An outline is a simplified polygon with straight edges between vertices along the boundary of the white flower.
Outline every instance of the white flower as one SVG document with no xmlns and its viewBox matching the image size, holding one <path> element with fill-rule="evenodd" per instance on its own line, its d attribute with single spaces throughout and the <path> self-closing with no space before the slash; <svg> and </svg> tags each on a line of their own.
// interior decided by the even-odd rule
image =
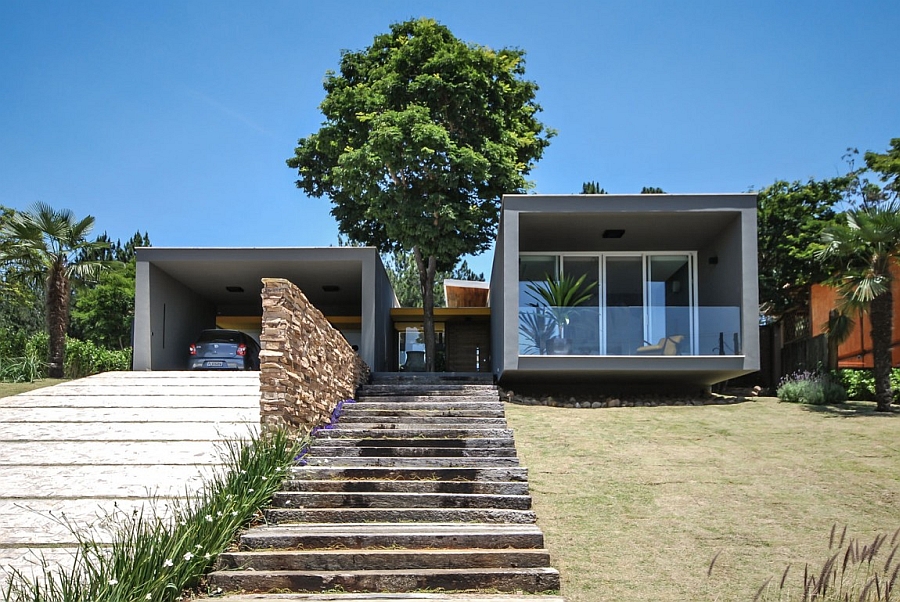
<svg viewBox="0 0 900 602">
<path fill-rule="evenodd" d="M 198 544 L 194 546 L 196 550 L 200 550 L 202 549 L 202 545 Z"/>
<path fill-rule="evenodd" d="M 248 491 L 248 493 L 253 493 L 254 491 L 253 487 L 252 489 L 251 487 Z"/>
<path fill-rule="evenodd" d="M 205 516 L 205 520 L 208 522 L 212 522 L 213 520 L 213 519 L 212 515 L 209 515 L 209 514 Z"/>
<path fill-rule="evenodd" d="M 217 511 L 216 516 L 218 517 L 222 517 L 223 514 L 222 511 Z"/>
<path fill-rule="evenodd" d="M 210 560 L 211 559 L 211 555 L 210 553 L 206 553 L 204 556 L 205 561 L 206 560 Z"/>
<path fill-rule="evenodd" d="M 174 564 L 172 559 L 166 559 L 163 564 L 164 567 L 172 567 Z"/>
<path fill-rule="evenodd" d="M 147 593 L 145 597 L 146 600 L 152 600 L 152 595 L 151 593 Z"/>
<path fill-rule="evenodd" d="M 266 481 L 267 479 L 267 477 L 266 476 L 262 476 L 261 479 L 262 481 Z"/>
<path fill-rule="evenodd" d="M 184 554 L 183 559 L 186 561 L 190 561 L 194 556 L 191 552 L 188 552 Z"/>
<path fill-rule="evenodd" d="M 238 516 L 238 512 L 236 511 L 234 511 L 231 513 L 232 517 L 236 517 Z"/>
<path fill-rule="evenodd" d="M 107 582 L 110 586 L 114 586 L 118 584 L 119 583 L 117 579 L 111 579 Z"/>
</svg>

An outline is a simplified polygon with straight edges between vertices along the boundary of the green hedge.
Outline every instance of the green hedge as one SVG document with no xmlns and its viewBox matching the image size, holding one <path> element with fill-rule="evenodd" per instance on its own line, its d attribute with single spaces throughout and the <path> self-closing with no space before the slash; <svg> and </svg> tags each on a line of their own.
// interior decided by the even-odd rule
<svg viewBox="0 0 900 602">
<path fill-rule="evenodd" d="M 832 372 L 834 377 L 846 390 L 849 399 L 854 400 L 866 400 L 870 401 L 875 399 L 874 375 L 871 369 L 843 369 Z M 893 368 L 891 376 L 891 387 L 894 391 L 894 396 L 896 397 L 900 388 L 900 368 Z"/>
<path fill-rule="evenodd" d="M 0 348 L 0 380 L 7 382 L 30 382 L 47 376 L 47 362 L 49 354 L 49 336 L 45 333 L 38 333 L 24 341 Z M 78 378 L 102 372 L 113 371 L 126 371 L 131 369 L 132 350 L 128 348 L 121 350 L 109 350 L 88 341 L 83 341 L 67 336 L 64 369 L 65 378 Z"/>
</svg>

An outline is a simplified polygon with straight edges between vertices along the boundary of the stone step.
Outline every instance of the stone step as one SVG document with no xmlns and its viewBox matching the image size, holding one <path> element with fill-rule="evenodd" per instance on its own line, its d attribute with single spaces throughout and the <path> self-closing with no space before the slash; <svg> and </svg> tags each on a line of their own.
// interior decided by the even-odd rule
<svg viewBox="0 0 900 602">
<path fill-rule="evenodd" d="M 208 576 L 210 586 L 221 588 L 226 591 L 253 591 L 266 592 L 284 590 L 297 592 L 335 589 L 351 592 L 409 592 L 419 590 L 469 590 L 476 589 L 509 592 L 538 592 L 559 590 L 559 575 L 556 570 L 547 568 L 473 568 L 469 569 L 407 569 L 388 571 L 357 570 L 353 571 L 258 571 L 248 570 L 220 571 L 212 573 Z"/>
<path fill-rule="evenodd" d="M 234 595 L 227 598 L 228 602 L 389 602 L 393 601 L 412 602 L 565 602 L 564 598 L 552 595 L 505 594 L 497 593 L 486 594 L 482 593 L 451 593 L 416 592 L 403 594 L 387 593 L 301 593 L 255 594 Z"/>
<path fill-rule="evenodd" d="M 343 426 L 348 426 L 358 424 L 383 424 L 387 423 L 401 425 L 457 425 L 487 428 L 504 428 L 507 423 L 504 417 L 472 417 L 451 415 L 447 416 L 403 416 L 395 417 L 379 415 L 354 414 L 341 416 L 339 423 Z"/>
<path fill-rule="evenodd" d="M 349 480 L 356 481 L 407 480 L 477 482 L 527 482 L 527 468 L 521 467 L 378 467 L 300 466 L 291 468 L 291 477 L 295 480 Z"/>
<path fill-rule="evenodd" d="M 492 418 L 503 417 L 505 413 L 503 405 L 498 401 L 484 402 L 448 403 L 440 402 L 431 403 L 421 402 L 412 402 L 405 404 L 390 402 L 360 402 L 344 407 L 343 416 L 349 416 L 361 414 L 373 415 L 382 415 L 390 417 L 411 416 L 462 416 Z"/>
<path fill-rule="evenodd" d="M 420 425 L 375 424 L 371 423 L 355 423 L 344 425 L 339 423 L 335 428 L 318 430 L 315 435 L 316 440 L 338 437 L 361 438 L 410 437 L 458 439 L 463 438 L 510 438 L 514 435 L 510 429 L 496 428 L 478 428 L 467 426 L 443 425 L 438 428 L 428 427 Z"/>
<path fill-rule="evenodd" d="M 500 457 L 496 456 L 488 457 L 391 457 L 321 457 L 314 455 L 309 455 L 304 458 L 308 466 L 371 467 L 391 467 L 416 468 L 420 467 L 441 468 L 505 467 L 519 466 L 519 461 L 517 457 Z"/>
<path fill-rule="evenodd" d="M 358 391 L 355 403 L 385 403 L 397 405 L 424 403 L 454 403 L 460 405 L 466 404 L 487 403 L 495 404 L 502 403 L 497 394 L 471 395 L 368 395 L 360 391 Z"/>
<path fill-rule="evenodd" d="M 502 495 L 528 495 L 528 484 L 524 482 L 506 481 L 446 481 L 424 480 L 288 480 L 282 483 L 282 491 L 293 491 L 348 492 L 352 493 L 367 492 L 400 492 L 489 494 Z"/>
<path fill-rule="evenodd" d="M 322 457 L 336 458 L 341 457 L 378 458 L 389 457 L 454 457 L 458 458 L 467 457 L 514 457 L 516 453 L 515 447 L 488 447 L 484 448 L 468 447 L 446 447 L 394 446 L 333 446 L 321 444 L 312 447 L 306 459 Z"/>
<path fill-rule="evenodd" d="M 357 549 L 372 548 L 391 549 L 398 548 L 421 549 L 503 549 L 507 548 L 524 549 L 544 548 L 544 539 L 541 530 L 533 523 L 504 524 L 430 523 L 374 523 L 356 524 L 350 522 L 341 524 L 317 523 L 254 527 L 240 536 L 240 550 L 297 549 Z"/>
<path fill-rule="evenodd" d="M 318 508 L 302 509 L 270 508 L 265 511 L 266 520 L 271 524 L 310 523 L 343 523 L 392 522 L 400 523 L 415 522 L 464 522 L 529 524 L 535 522 L 535 516 L 532 510 L 477 508 Z"/>
<path fill-rule="evenodd" d="M 316 442 L 315 445 L 325 445 L 331 447 L 434 447 L 461 448 L 471 448 L 493 446 L 499 448 L 514 447 L 514 439 L 510 437 L 490 439 L 484 438 L 419 438 L 397 437 L 373 438 L 325 437 L 321 437 L 322 441 Z"/>
<path fill-rule="evenodd" d="M 399 383 L 397 384 L 367 384 L 358 388 L 358 395 L 365 396 L 385 395 L 394 396 L 412 395 L 417 396 L 454 396 L 499 394 L 497 387 L 493 385 L 473 384 L 411 384 Z"/>
<path fill-rule="evenodd" d="M 529 510 L 531 506 L 531 497 L 527 495 L 506 495 L 455 493 L 385 492 L 365 492 L 355 493 L 333 492 L 297 492 L 281 491 L 274 494 L 271 505 L 275 508 L 292 509 L 327 509 L 350 508 L 378 509 L 433 508 L 464 508 Z"/>
<path fill-rule="evenodd" d="M 372 384 L 479 384 L 493 385 L 493 374 L 489 372 L 435 372 L 431 373 L 419 372 L 372 372 L 371 377 Z"/>
<path fill-rule="evenodd" d="M 549 566 L 549 552 L 545 549 L 468 549 L 378 549 L 356 550 L 352 549 L 314 550 L 264 550 L 253 552 L 225 552 L 218 557 L 216 570 L 297 570 L 351 571 L 365 566 L 369 570 L 435 569 L 456 569 L 476 566 L 490 568 L 529 568 Z"/>
</svg>

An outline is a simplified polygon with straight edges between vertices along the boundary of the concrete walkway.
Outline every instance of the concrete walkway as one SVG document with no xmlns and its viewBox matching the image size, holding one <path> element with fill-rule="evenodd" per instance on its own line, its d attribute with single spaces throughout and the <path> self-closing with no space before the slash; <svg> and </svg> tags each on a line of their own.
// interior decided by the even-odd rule
<svg viewBox="0 0 900 602">
<path fill-rule="evenodd" d="M 76 541 L 60 520 L 64 517 L 73 524 L 84 528 L 115 508 L 128 512 L 146 503 L 153 494 L 162 500 L 182 496 L 200 486 L 201 476 L 220 463 L 220 442 L 257 432 L 259 422 L 259 373 L 118 372 L 98 375 L 0 399 L 0 572 L 10 566 L 30 572 L 37 554 L 62 563 L 69 557 Z"/>
</svg>

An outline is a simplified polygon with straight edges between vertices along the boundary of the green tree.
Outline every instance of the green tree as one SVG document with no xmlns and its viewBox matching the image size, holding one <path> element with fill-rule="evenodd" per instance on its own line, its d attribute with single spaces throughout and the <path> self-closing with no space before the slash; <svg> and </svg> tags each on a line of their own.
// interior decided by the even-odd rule
<svg viewBox="0 0 900 602">
<path fill-rule="evenodd" d="M 123 266 L 107 270 L 100 274 L 98 282 L 94 285 L 80 288 L 75 295 L 71 315 L 71 330 L 75 337 L 109 349 L 120 350 L 130 347 L 134 312 L 135 284 L 135 262 L 131 261 Z"/>
<path fill-rule="evenodd" d="M 49 338 L 49 376 L 57 378 L 63 377 L 66 332 L 68 327 L 71 289 L 74 281 L 95 278 L 106 264 L 99 261 L 77 261 L 82 251 L 101 247 L 105 244 L 86 239 L 93 227 L 94 219 L 91 215 L 78 221 L 70 210 L 56 210 L 44 203 L 38 203 L 29 211 L 16 213 L 4 226 L 0 234 L 5 243 L 0 250 L 0 260 L 16 268 L 20 278 L 27 280 L 43 279 L 45 287 L 46 322 Z"/>
<path fill-rule="evenodd" d="M 841 177 L 830 180 L 801 182 L 777 181 L 758 194 L 758 253 L 760 310 L 768 319 L 777 320 L 789 309 L 807 307 L 809 299 L 809 285 L 823 280 L 830 272 L 829 267 L 814 260 L 814 253 L 822 247 L 821 236 L 824 229 L 836 220 L 835 205 L 841 201 L 848 184 L 848 177 Z"/>
<path fill-rule="evenodd" d="M 665 194 L 665 192 L 662 188 L 656 187 L 646 187 L 645 185 L 642 189 L 640 194 Z"/>
<path fill-rule="evenodd" d="M 871 186 L 858 187 L 866 196 L 845 214 L 845 221 L 830 226 L 822 234 L 823 247 L 816 254 L 821 261 L 836 261 L 835 269 L 829 283 L 836 287 L 840 296 L 839 319 L 831 321 L 831 336 L 839 339 L 849 334 L 846 316 L 861 311 L 867 312 L 870 317 L 876 404 L 877 411 L 891 411 L 892 395 L 890 380 L 892 366 L 893 300 L 892 291 L 893 275 L 891 269 L 900 259 L 900 188 L 897 183 L 900 176 L 900 139 L 892 139 L 890 149 L 884 154 L 869 152 L 865 155 L 867 168 L 878 175 L 885 186 L 881 193 L 873 196 Z M 871 200 L 879 197 L 884 200 L 877 202 Z"/>
<path fill-rule="evenodd" d="M 341 232 L 351 240 L 378 248 L 382 252 L 411 251 L 418 271 L 423 300 L 427 370 L 434 370 L 434 284 L 437 271 L 451 269 L 463 255 L 483 252 L 493 242 L 502 194 L 522 192 L 531 185 L 525 178 L 543 153 L 553 133 L 535 117 L 541 108 L 535 101 L 536 84 L 524 79 L 524 52 L 516 49 L 496 50 L 460 41 L 445 27 L 430 19 L 420 19 L 392 25 L 388 33 L 377 36 L 366 50 L 342 53 L 339 73 L 328 72 L 324 84 L 326 96 L 320 107 L 326 119 L 319 131 L 301 140 L 287 164 L 298 172 L 297 186 L 313 197 L 329 196 Z"/>
<path fill-rule="evenodd" d="M 35 284 L 22 277 L 21 270 L 17 265 L 3 261 L 0 265 L 0 336 L 5 339 L 3 348 L 14 350 L 14 354 L 20 355 L 25 341 L 28 337 L 44 329 L 43 302 L 43 287 L 39 284 Z M 15 210 L 0 205 L 0 232 L 15 214 Z M 0 253 L 11 244 L 7 239 L 0 237 Z M 16 343 L 10 340 L 16 338 Z"/>
<path fill-rule="evenodd" d="M 410 253 L 395 252 L 383 258 L 383 259 L 392 287 L 399 302 L 402 307 L 423 307 L 423 300 L 419 280 L 418 270 L 413 257 Z M 484 275 L 474 273 L 469 267 L 466 261 L 463 261 L 451 271 L 440 271 L 436 273 L 433 291 L 435 307 L 444 307 L 446 303 L 443 286 L 443 280 L 450 279 L 484 281 Z"/>
<path fill-rule="evenodd" d="M 599 185 L 599 182 L 593 181 L 588 182 L 584 182 L 582 185 L 582 189 L 581 194 L 608 194 L 606 190 Z"/>
</svg>

